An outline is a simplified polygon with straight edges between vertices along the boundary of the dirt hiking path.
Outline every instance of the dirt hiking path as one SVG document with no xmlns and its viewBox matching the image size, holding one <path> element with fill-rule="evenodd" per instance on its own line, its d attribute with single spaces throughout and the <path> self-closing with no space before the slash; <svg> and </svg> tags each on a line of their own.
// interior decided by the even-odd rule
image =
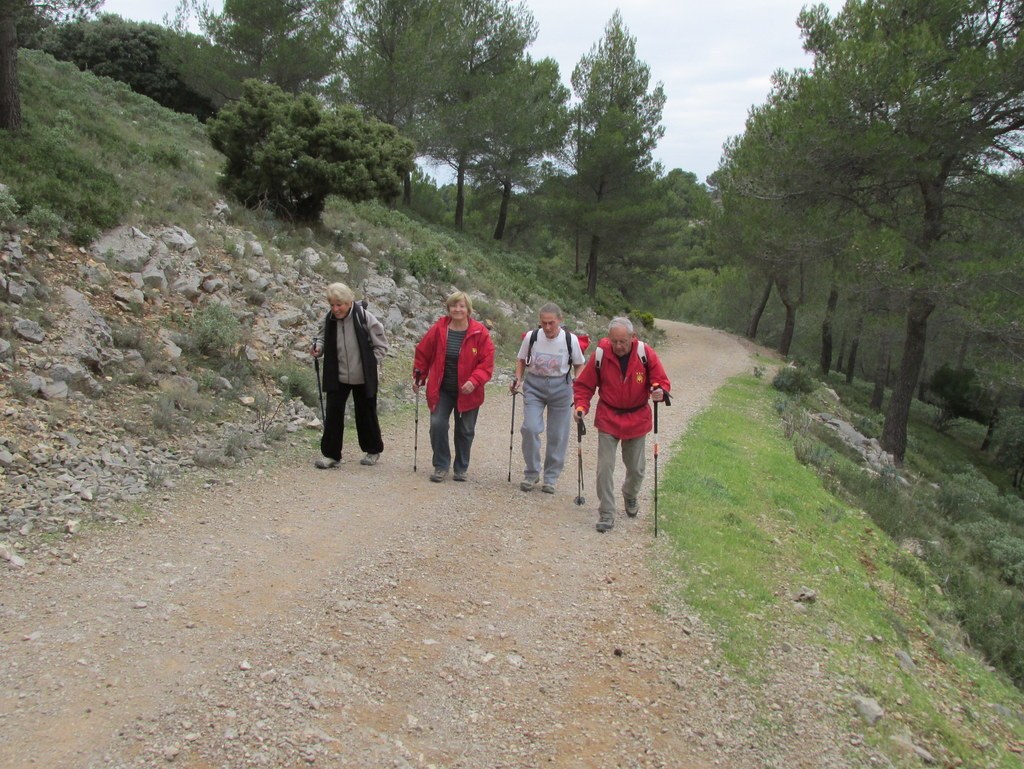
<svg viewBox="0 0 1024 769">
<path fill-rule="evenodd" d="M 790 700 L 752 692 L 717 669 L 714 642 L 697 618 L 659 613 L 651 553 L 664 545 L 652 538 L 651 464 L 637 520 L 618 516 L 614 532 L 596 533 L 595 433 L 584 439 L 585 507 L 576 506 L 575 436 L 556 496 L 519 491 L 521 461 L 517 423 L 511 483 L 507 483 L 511 402 L 503 387 L 491 386 L 480 415 L 468 483 L 430 484 L 426 407 L 421 405 L 418 472 L 413 473 L 413 419 L 389 436 L 380 465 L 363 468 L 352 450 L 338 470 L 314 471 L 307 460 L 166 499 L 147 523 L 88 535 L 76 543 L 77 561 L 38 563 L 3 573 L 0 686 L 0 767 L 446 767 L 689 767 L 840 766 L 834 743 L 803 680 Z M 667 339 L 657 346 L 674 385 L 674 403 L 661 417 L 662 467 L 689 420 L 727 378 L 751 367 L 745 348 L 728 334 L 666 322 Z"/>
</svg>

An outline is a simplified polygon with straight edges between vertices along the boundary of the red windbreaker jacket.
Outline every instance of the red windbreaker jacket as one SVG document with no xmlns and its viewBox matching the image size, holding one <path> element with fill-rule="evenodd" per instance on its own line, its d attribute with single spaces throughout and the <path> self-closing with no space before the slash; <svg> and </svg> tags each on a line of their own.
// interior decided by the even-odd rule
<svg viewBox="0 0 1024 769">
<path fill-rule="evenodd" d="M 457 409 L 460 413 L 477 408 L 484 402 L 484 385 L 492 378 L 494 366 L 495 348 L 487 328 L 478 321 L 471 319 L 460 352 L 458 367 L 458 383 L 460 388 L 467 381 L 472 381 L 476 389 L 468 395 L 460 391 L 457 401 Z M 439 401 L 441 384 L 443 380 L 448 328 L 451 320 L 449 316 L 442 316 L 426 333 L 416 347 L 414 359 L 414 378 L 418 370 L 426 380 L 426 401 L 430 411 L 434 411 Z"/>
<path fill-rule="evenodd" d="M 671 383 L 655 351 L 645 344 L 646 367 L 637 353 L 637 339 L 632 341 L 626 373 L 623 377 L 618 357 L 612 352 L 609 339 L 605 337 L 597 344 L 603 351 L 600 369 L 596 365 L 596 350 L 578 376 L 574 385 L 574 407 L 588 413 L 595 390 L 599 392 L 594 424 L 599 431 L 609 433 L 622 441 L 640 437 L 650 432 L 653 426 L 652 412 L 648 402 L 652 385 L 657 384 L 668 394 L 671 390 Z"/>
</svg>

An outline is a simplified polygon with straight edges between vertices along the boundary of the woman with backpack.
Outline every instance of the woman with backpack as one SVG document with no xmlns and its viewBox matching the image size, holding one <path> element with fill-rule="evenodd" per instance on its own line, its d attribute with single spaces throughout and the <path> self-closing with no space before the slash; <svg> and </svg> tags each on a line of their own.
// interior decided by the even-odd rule
<svg viewBox="0 0 1024 769">
<path fill-rule="evenodd" d="M 573 412 L 573 380 L 585 362 L 581 340 L 562 326 L 562 312 L 558 304 L 548 303 L 539 309 L 539 328 L 525 334 L 518 354 L 514 378 L 509 388 L 513 396 L 521 390 L 524 402 L 524 416 L 521 429 L 523 458 L 525 463 L 524 477 L 520 484 L 521 490 L 528 492 L 540 485 L 542 492 L 552 494 L 564 466 Z M 546 445 L 542 465 L 541 460 L 541 440 L 546 432 Z M 545 432 L 545 410 L 547 414 L 547 427 Z"/>
<path fill-rule="evenodd" d="M 342 456 L 345 410 L 349 394 L 353 397 L 356 427 L 359 445 L 364 454 L 359 463 L 365 465 L 375 465 L 384 449 L 377 412 L 378 369 L 389 347 L 381 322 L 367 309 L 365 300 L 356 303 L 352 290 L 345 284 L 339 282 L 328 285 L 326 293 L 330 308 L 310 350 L 315 359 L 323 356 L 323 389 L 326 393 L 326 406 L 321 444 L 322 456 L 313 463 L 319 470 L 339 466 Z"/>
</svg>

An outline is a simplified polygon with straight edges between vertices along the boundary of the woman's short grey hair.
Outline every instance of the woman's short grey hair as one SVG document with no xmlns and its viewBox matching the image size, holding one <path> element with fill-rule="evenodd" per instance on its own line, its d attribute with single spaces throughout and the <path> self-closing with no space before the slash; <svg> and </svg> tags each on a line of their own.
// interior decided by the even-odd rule
<svg viewBox="0 0 1024 769">
<path fill-rule="evenodd" d="M 634 331 L 634 327 L 632 323 L 628 318 L 620 316 L 612 319 L 609 323 L 608 328 L 609 331 L 616 327 L 624 328 L 628 333 L 632 334 Z"/>
<path fill-rule="evenodd" d="M 560 321 L 563 317 L 561 308 L 556 304 L 552 302 L 548 302 L 539 308 L 538 315 L 545 314 L 554 314 Z"/>
<path fill-rule="evenodd" d="M 329 302 L 333 302 L 350 303 L 354 302 L 354 293 L 350 287 L 343 283 L 338 282 L 327 285 L 326 295 Z"/>
</svg>

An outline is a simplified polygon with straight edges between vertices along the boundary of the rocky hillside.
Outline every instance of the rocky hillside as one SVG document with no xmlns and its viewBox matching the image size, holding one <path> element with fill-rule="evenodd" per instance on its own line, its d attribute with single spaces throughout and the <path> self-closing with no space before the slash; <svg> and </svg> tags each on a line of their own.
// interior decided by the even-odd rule
<svg viewBox="0 0 1024 769">
<path fill-rule="evenodd" d="M 289 252 L 231 224 L 228 204 L 219 202 L 195 235 L 179 227 L 117 227 L 86 247 L 32 245 L 31 233 L 5 233 L 0 254 L 0 394 L 3 400 L 0 434 L 0 531 L 7 560 L 18 561 L 18 550 L 33 532 L 73 531 L 83 523 L 122 515 L 124 503 L 191 470 L 232 465 L 288 435 L 307 443 L 320 427 L 309 343 L 326 308 L 323 289 L 330 280 L 347 280 L 383 322 L 393 344 L 385 370 L 382 409 L 389 410 L 409 397 L 406 378 L 413 345 L 442 310 L 442 299 L 453 285 L 423 285 L 410 274 L 397 283 L 387 274 L 388 256 L 354 240 L 341 247 L 325 247 L 304 230 L 306 245 Z M 490 298 L 485 302 L 519 324 L 528 322 L 529 309 Z M 202 247 L 198 240 L 225 246 Z M 398 238 L 396 248 L 410 248 Z"/>
</svg>

